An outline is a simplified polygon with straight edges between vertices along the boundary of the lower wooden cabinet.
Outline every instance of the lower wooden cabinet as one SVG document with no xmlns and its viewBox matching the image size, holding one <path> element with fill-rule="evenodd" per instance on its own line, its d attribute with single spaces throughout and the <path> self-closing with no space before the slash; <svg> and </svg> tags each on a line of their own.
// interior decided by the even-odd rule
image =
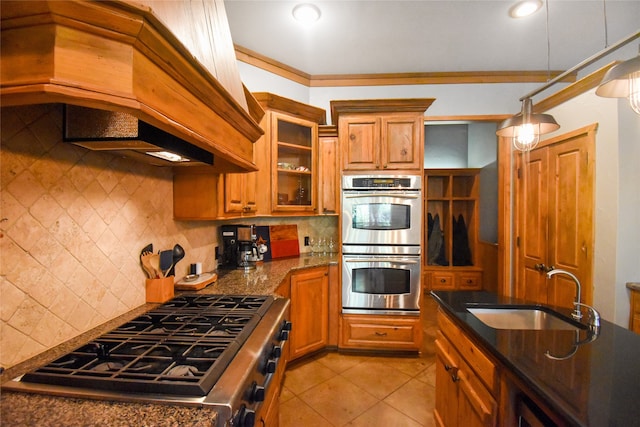
<svg viewBox="0 0 640 427">
<path fill-rule="evenodd" d="M 436 425 L 446 427 L 467 426 L 489 427 L 496 426 L 498 417 L 499 381 L 498 371 L 495 364 L 448 319 L 440 310 L 438 316 L 438 324 L 440 328 L 436 341 L 436 401 L 434 414 Z"/>
<path fill-rule="evenodd" d="M 427 290 L 482 290 L 482 271 L 478 270 L 463 270 L 443 269 L 441 270 L 426 270 L 424 273 L 424 282 Z"/>
<path fill-rule="evenodd" d="M 391 316 L 369 315 L 355 315 L 343 314 L 341 318 L 340 339 L 339 347 L 347 349 L 367 349 L 419 351 L 422 341 L 422 330 L 419 316 Z"/>
<path fill-rule="evenodd" d="M 329 341 L 329 275 L 327 266 L 305 270 L 292 274 L 290 284 L 292 330 L 290 336 L 290 349 L 289 356 L 292 360 L 326 347 Z"/>
<path fill-rule="evenodd" d="M 639 334 L 640 334 L 640 290 L 633 288 L 631 290 L 631 301 L 630 320 L 629 329 Z"/>
</svg>

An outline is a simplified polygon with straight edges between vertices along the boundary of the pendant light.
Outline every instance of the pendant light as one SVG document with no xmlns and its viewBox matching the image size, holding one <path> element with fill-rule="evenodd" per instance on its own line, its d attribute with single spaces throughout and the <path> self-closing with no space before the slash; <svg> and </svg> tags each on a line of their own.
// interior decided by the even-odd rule
<svg viewBox="0 0 640 427">
<path fill-rule="evenodd" d="M 532 113 L 533 105 L 531 98 L 526 98 L 522 100 L 522 111 L 506 120 L 499 125 L 495 135 L 512 138 L 514 146 L 517 150 L 525 152 L 531 150 L 537 146 L 541 134 L 546 134 L 555 131 L 560 127 L 553 117 L 548 114 L 536 114 Z"/>
<path fill-rule="evenodd" d="M 521 112 L 504 121 L 498 125 L 498 129 L 495 134 L 499 136 L 513 138 L 513 144 L 515 149 L 525 152 L 529 151 L 536 147 L 540 139 L 540 135 L 552 132 L 556 130 L 560 127 L 553 117 L 548 114 L 534 114 L 533 109 L 532 94 L 520 98 L 522 105 Z M 547 64 L 548 72 L 550 75 L 550 59 L 549 16 L 548 1 L 545 2 L 546 24 L 547 48 Z"/>
<path fill-rule="evenodd" d="M 596 95 L 604 97 L 628 98 L 630 106 L 636 114 L 640 114 L 640 54 L 634 58 L 628 60 L 617 64 L 608 70 L 596 91 Z"/>
</svg>

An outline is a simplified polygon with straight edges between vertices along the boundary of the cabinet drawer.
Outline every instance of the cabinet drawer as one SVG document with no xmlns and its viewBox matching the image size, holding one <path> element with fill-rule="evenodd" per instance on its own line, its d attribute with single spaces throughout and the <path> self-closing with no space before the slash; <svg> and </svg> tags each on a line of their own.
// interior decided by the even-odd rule
<svg viewBox="0 0 640 427">
<path fill-rule="evenodd" d="M 442 311 L 438 311 L 438 325 L 440 330 L 451 342 L 468 365 L 472 367 L 474 372 L 481 380 L 491 393 L 497 393 L 499 381 L 497 369 L 494 363 L 471 341 L 463 333 Z"/>
<path fill-rule="evenodd" d="M 455 286 L 454 274 L 449 272 L 444 272 L 442 273 L 436 272 L 431 273 L 430 284 L 432 290 L 454 290 Z"/>
<path fill-rule="evenodd" d="M 466 272 L 464 273 L 457 273 L 456 282 L 458 288 L 462 290 L 478 290 L 482 289 L 482 273 L 476 272 Z"/>
<path fill-rule="evenodd" d="M 341 347 L 350 348 L 408 350 L 419 350 L 422 337 L 419 316 L 414 317 L 390 316 L 343 315 L 340 341 Z"/>
</svg>

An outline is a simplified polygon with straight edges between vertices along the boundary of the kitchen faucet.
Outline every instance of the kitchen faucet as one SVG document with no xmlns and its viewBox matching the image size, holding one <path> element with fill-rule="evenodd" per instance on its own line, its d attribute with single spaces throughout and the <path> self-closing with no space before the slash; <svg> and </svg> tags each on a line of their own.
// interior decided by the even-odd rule
<svg viewBox="0 0 640 427">
<path fill-rule="evenodd" d="M 589 325 L 590 331 L 596 334 L 599 334 L 600 324 L 600 315 L 594 308 L 586 304 L 580 303 L 581 285 L 579 280 L 573 273 L 560 269 L 554 269 L 547 272 L 547 278 L 551 278 L 554 274 L 562 274 L 566 275 L 572 279 L 576 285 L 575 309 L 572 313 L 572 317 L 577 320 L 582 319 L 582 314 L 580 308 L 582 306 L 586 307 L 589 311 L 590 316 Z"/>
<path fill-rule="evenodd" d="M 575 305 L 575 309 L 572 314 L 572 317 L 577 320 L 579 320 L 582 318 L 582 314 L 580 310 L 580 306 L 581 304 L 580 300 L 581 290 L 581 285 L 579 279 L 575 275 L 568 271 L 560 269 L 554 269 L 547 272 L 547 278 L 551 278 L 553 276 L 557 274 L 563 274 L 569 276 L 574 282 L 576 286 L 576 293 L 574 305 Z"/>
</svg>

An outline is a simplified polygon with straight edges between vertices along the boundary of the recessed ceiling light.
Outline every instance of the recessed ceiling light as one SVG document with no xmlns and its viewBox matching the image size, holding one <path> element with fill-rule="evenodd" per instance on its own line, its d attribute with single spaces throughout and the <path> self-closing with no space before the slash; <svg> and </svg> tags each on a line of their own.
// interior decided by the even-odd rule
<svg viewBox="0 0 640 427">
<path fill-rule="evenodd" d="M 321 13 L 319 8 L 312 4 L 299 4 L 294 7 L 292 13 L 295 19 L 301 22 L 306 24 L 310 24 L 316 22 L 320 17 Z"/>
<path fill-rule="evenodd" d="M 513 6 L 509 9 L 509 15 L 513 18 L 523 18 L 531 15 L 537 11 L 541 8 L 543 4 L 542 0 L 524 0 L 518 2 Z"/>
</svg>

